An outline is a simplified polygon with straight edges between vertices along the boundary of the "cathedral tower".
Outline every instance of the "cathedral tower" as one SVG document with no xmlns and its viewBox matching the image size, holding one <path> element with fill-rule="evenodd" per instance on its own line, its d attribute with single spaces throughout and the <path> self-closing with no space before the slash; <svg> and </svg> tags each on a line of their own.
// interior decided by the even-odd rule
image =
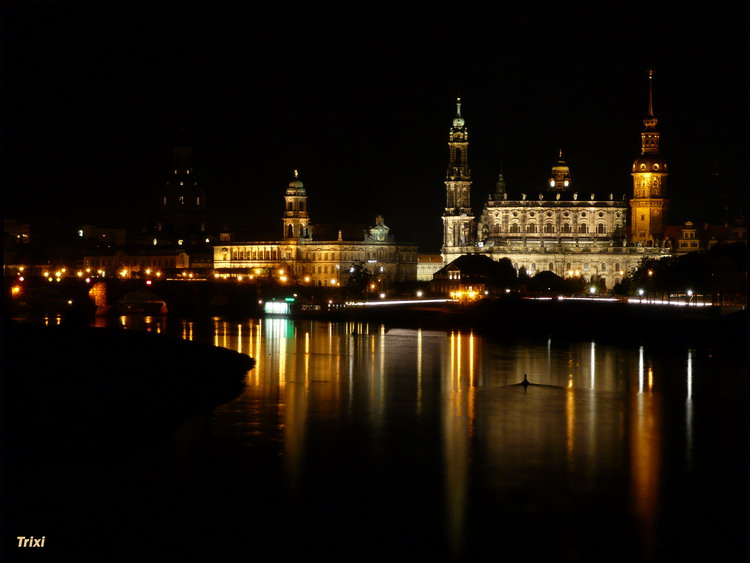
<svg viewBox="0 0 750 563">
<path fill-rule="evenodd" d="M 307 208 L 307 198 L 306 191 L 303 184 L 299 179 L 298 171 L 294 170 L 294 178 L 289 184 L 285 194 L 285 209 L 283 217 L 283 239 L 296 239 L 308 237 L 308 224 L 309 218 Z"/>
<path fill-rule="evenodd" d="M 462 255 L 470 252 L 474 241 L 474 219 L 470 202 L 471 179 L 468 164 L 468 132 L 461 114 L 461 99 L 457 98 L 457 113 L 449 134 L 449 163 L 445 182 L 447 194 L 446 206 L 443 218 L 444 231 L 442 252 L 445 264 Z"/>
<path fill-rule="evenodd" d="M 667 162 L 659 155 L 659 133 L 656 129 L 658 121 L 653 112 L 653 100 L 652 89 L 653 71 L 649 69 L 649 92 L 648 115 L 643 121 L 645 130 L 641 133 L 642 145 L 642 151 L 640 156 L 634 161 L 632 169 L 633 183 L 633 197 L 630 201 L 631 213 L 631 240 L 644 246 L 650 246 L 659 245 L 663 237 L 665 220 L 664 215 L 668 206 L 668 201 L 666 197 L 666 182 L 668 174 Z"/>
</svg>

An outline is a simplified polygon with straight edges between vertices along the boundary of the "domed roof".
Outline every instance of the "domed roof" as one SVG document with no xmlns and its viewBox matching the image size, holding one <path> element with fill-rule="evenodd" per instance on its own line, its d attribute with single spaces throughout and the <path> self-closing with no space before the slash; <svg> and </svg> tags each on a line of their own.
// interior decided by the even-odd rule
<svg viewBox="0 0 750 563">
<path fill-rule="evenodd" d="M 294 179 L 289 182 L 286 192 L 287 195 L 296 195 L 303 196 L 307 194 L 304 188 L 304 185 L 298 176 L 298 171 L 294 169 Z"/>
<path fill-rule="evenodd" d="M 635 159 L 632 169 L 633 172 L 668 172 L 668 167 L 664 158 L 656 154 L 642 154 Z"/>
</svg>

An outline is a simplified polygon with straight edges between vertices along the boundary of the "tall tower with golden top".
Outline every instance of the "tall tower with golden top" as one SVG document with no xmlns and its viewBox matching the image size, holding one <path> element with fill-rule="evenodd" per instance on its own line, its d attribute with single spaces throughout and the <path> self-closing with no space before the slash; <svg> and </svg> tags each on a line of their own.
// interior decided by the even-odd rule
<svg viewBox="0 0 750 563">
<path fill-rule="evenodd" d="M 663 237 L 665 221 L 665 213 L 669 203 L 666 197 L 666 184 L 668 173 L 668 167 L 666 162 L 659 154 L 659 133 L 656 129 L 658 121 L 653 112 L 653 70 L 649 70 L 649 91 L 648 114 L 643 121 L 645 130 L 641 133 L 642 145 L 642 151 L 640 156 L 636 158 L 633 164 L 632 171 L 634 186 L 633 196 L 630 201 L 631 213 L 631 240 L 644 246 L 654 246 L 659 245 Z"/>
<path fill-rule="evenodd" d="M 457 97 L 457 112 L 449 133 L 449 163 L 446 176 L 446 205 L 443 217 L 444 231 L 442 254 L 446 264 L 461 255 L 470 252 L 474 241 L 474 219 L 470 201 L 471 182 L 470 170 L 468 166 L 468 131 L 465 125 L 465 121 L 461 114 L 461 99 Z"/>
<path fill-rule="evenodd" d="M 285 201 L 285 208 L 283 218 L 283 239 L 298 239 L 308 237 L 308 225 L 309 217 L 307 207 L 307 195 L 303 184 L 299 177 L 298 171 L 294 169 L 294 178 L 289 184 L 284 197 Z"/>
</svg>

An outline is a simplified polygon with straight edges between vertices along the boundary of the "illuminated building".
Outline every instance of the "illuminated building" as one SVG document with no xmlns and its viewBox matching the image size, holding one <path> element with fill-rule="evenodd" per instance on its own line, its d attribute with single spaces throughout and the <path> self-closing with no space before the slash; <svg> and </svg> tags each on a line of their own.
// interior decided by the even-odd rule
<svg viewBox="0 0 750 563">
<path fill-rule="evenodd" d="M 285 206 L 282 218 L 282 239 L 278 241 L 234 242 L 224 242 L 214 245 L 214 268 L 217 273 L 244 274 L 263 277 L 272 277 L 282 282 L 291 282 L 309 285 L 334 287 L 346 284 L 352 265 L 362 263 L 374 277 L 378 290 L 385 289 L 395 282 L 417 280 L 417 245 L 410 243 L 397 243 L 381 216 L 376 216 L 375 225 L 368 228 L 360 225 L 314 225 L 309 223 L 307 192 L 296 170 L 294 177 L 287 187 L 284 197 Z"/>
<path fill-rule="evenodd" d="M 135 248 L 101 249 L 90 251 L 83 258 L 84 267 L 97 272 L 102 270 L 107 277 L 141 277 L 148 271 L 162 272 L 166 275 L 174 275 L 186 270 L 191 267 L 191 258 L 185 249 L 155 248 Z M 122 276 L 123 271 L 126 275 Z"/>
<path fill-rule="evenodd" d="M 417 275 L 417 280 L 429 282 L 429 281 L 433 280 L 433 275 L 444 266 L 442 256 L 439 254 L 418 254 Z"/>
<path fill-rule="evenodd" d="M 653 71 L 649 71 L 649 96 L 648 115 L 643 121 L 645 129 L 641 134 L 642 146 L 641 154 L 635 161 L 632 168 L 633 184 L 633 197 L 630 201 L 631 212 L 631 241 L 647 246 L 656 246 L 660 244 L 664 233 L 665 217 L 665 212 L 668 206 L 668 201 L 665 196 L 668 171 L 668 166 L 666 162 L 659 154 L 659 132 L 655 129 L 658 121 L 653 112 L 653 98 L 652 89 Z"/>
<path fill-rule="evenodd" d="M 444 225 L 442 255 L 445 266 L 465 254 L 484 254 L 496 261 L 507 257 L 517 271 L 524 269 L 531 276 L 543 271 L 550 271 L 561 277 L 579 277 L 602 280 L 610 289 L 639 264 L 644 257 L 661 257 L 670 255 L 669 247 L 662 238 L 664 232 L 662 211 L 668 206 L 665 197 L 666 162 L 658 156 L 658 136 L 650 89 L 649 94 L 649 115 L 644 121 L 646 129 L 642 136 L 643 153 L 634 164 L 635 197 L 630 201 L 627 193 L 617 193 L 607 188 L 591 191 L 577 188 L 570 168 L 561 151 L 552 167 L 546 186 L 531 186 L 517 191 L 508 187 L 501 172 L 493 193 L 489 194 L 478 217 L 474 219 L 470 204 L 471 177 L 467 159 L 468 143 L 468 130 L 461 112 L 460 98 L 449 136 L 449 163 L 446 181 L 446 206 L 443 218 Z M 636 223 L 639 236 L 629 236 L 628 217 L 631 211 L 650 217 Z M 647 172 L 641 172 L 641 165 L 659 168 Z"/>
<path fill-rule="evenodd" d="M 506 261 L 496 261 L 485 255 L 473 254 L 459 257 L 436 272 L 430 284 L 430 289 L 433 293 L 442 294 L 461 301 L 472 301 L 488 295 L 497 295 L 504 294 L 506 289 L 512 286 L 515 280 L 515 273 Z"/>
<path fill-rule="evenodd" d="M 738 242 L 747 244 L 747 226 L 745 220 L 740 219 L 721 225 L 713 225 L 706 223 L 695 224 L 689 220 L 681 226 L 669 226 L 665 227 L 664 237 L 671 246 L 673 255 L 682 255 L 691 252 L 708 250 L 717 244 L 737 243 Z"/>
</svg>

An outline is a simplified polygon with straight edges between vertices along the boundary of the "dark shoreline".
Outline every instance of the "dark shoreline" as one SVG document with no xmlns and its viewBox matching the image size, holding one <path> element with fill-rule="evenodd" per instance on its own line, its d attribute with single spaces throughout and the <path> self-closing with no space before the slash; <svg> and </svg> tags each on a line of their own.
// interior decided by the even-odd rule
<svg viewBox="0 0 750 563">
<path fill-rule="evenodd" d="M 142 430 L 155 439 L 178 428 L 182 421 L 198 413 L 207 412 L 239 395 L 243 389 L 245 373 L 253 367 L 254 360 L 243 354 L 206 344 L 147 333 L 65 324 L 47 327 L 39 324 L 5 321 L 3 327 L 3 408 L 7 442 L 22 452 L 85 450 L 95 443 L 100 450 L 107 447 L 102 435 L 126 441 Z M 25 447 L 33 439 L 33 448 Z"/>
<path fill-rule="evenodd" d="M 746 344 L 748 339 L 748 318 L 746 309 L 728 312 L 718 307 L 685 307 L 632 304 L 594 300 L 536 300 L 515 298 L 482 301 L 474 304 L 411 308 L 373 307 L 337 310 L 324 313 L 294 313 L 290 318 L 346 322 L 373 322 L 385 324 L 387 328 L 418 328 L 434 330 L 470 330 L 485 336 L 510 339 L 523 338 L 552 338 L 568 340 L 596 340 L 622 344 L 661 343 L 682 343 L 695 346 L 703 345 L 735 347 Z"/>
</svg>

